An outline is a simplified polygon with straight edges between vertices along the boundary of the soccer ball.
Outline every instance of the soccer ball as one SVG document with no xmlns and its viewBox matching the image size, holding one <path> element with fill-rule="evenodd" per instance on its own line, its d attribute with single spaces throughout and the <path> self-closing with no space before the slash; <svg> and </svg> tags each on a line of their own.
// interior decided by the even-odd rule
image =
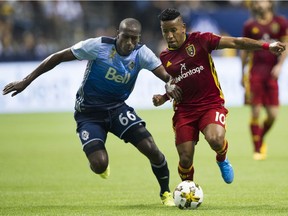
<svg viewBox="0 0 288 216">
<path fill-rule="evenodd" d="M 179 209 L 195 209 L 200 206 L 203 201 L 204 195 L 202 188 L 197 184 L 195 182 L 188 180 L 186 180 L 182 182 L 174 189 L 173 196 L 175 204 Z"/>
</svg>

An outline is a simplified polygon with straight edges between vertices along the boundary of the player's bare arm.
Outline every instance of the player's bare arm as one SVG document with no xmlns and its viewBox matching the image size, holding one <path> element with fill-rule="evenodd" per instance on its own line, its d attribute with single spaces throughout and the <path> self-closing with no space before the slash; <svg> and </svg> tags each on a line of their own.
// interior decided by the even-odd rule
<svg viewBox="0 0 288 216">
<path fill-rule="evenodd" d="M 241 50 L 240 54 L 242 66 L 242 73 L 241 84 L 244 88 L 245 82 L 245 66 L 247 65 L 248 61 L 248 59 L 249 51 L 243 50 Z"/>
<path fill-rule="evenodd" d="M 22 80 L 20 81 L 11 82 L 4 87 L 2 94 L 5 95 L 12 92 L 12 97 L 23 91 L 29 84 L 39 76 L 44 73 L 52 69 L 56 66 L 62 62 L 74 60 L 77 58 L 72 54 L 70 48 L 68 48 L 53 54 L 49 56 L 44 60 L 43 60 L 37 68 L 31 73 Z"/>
<path fill-rule="evenodd" d="M 222 36 L 219 42 L 218 49 L 230 48 L 235 49 L 242 49 L 250 51 L 257 50 L 268 50 L 272 53 L 276 55 L 279 55 L 286 50 L 286 46 L 285 43 L 281 42 L 277 42 L 269 43 L 271 44 L 261 41 L 259 41 L 252 39 L 244 37 L 230 37 Z"/>
<path fill-rule="evenodd" d="M 272 76 L 274 79 L 278 79 L 282 70 L 282 67 L 285 61 L 288 54 L 288 50 L 286 49 L 278 58 L 278 63 L 272 68 L 271 72 Z M 288 42 L 288 38 L 286 37 L 282 42 L 286 44 L 287 47 Z"/>
<path fill-rule="evenodd" d="M 173 78 L 167 73 L 162 65 L 161 65 L 152 72 L 159 78 L 165 82 L 166 82 L 165 88 L 167 96 L 170 98 L 172 98 L 176 101 L 174 102 L 180 102 L 182 98 L 182 91 L 179 87 L 174 84 L 173 83 Z"/>
</svg>

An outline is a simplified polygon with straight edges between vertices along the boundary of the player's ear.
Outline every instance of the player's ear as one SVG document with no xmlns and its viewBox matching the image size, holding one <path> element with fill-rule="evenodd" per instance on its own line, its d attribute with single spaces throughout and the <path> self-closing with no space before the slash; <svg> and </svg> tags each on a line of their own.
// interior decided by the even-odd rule
<svg viewBox="0 0 288 216">
<path fill-rule="evenodd" d="M 186 25 L 187 24 L 183 23 L 183 30 L 182 34 L 186 34 Z"/>
</svg>

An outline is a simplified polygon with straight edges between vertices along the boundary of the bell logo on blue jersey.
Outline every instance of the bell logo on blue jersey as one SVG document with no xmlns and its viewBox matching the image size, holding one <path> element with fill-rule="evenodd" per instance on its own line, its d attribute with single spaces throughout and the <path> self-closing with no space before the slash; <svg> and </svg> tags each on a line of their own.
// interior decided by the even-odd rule
<svg viewBox="0 0 288 216">
<path fill-rule="evenodd" d="M 110 67 L 107 72 L 105 76 L 106 79 L 116 81 L 114 82 L 120 83 L 124 83 L 124 84 L 128 83 L 130 79 L 130 75 L 129 73 L 125 73 L 124 77 L 119 74 L 117 74 L 117 70 L 113 69 L 115 68 Z"/>
</svg>

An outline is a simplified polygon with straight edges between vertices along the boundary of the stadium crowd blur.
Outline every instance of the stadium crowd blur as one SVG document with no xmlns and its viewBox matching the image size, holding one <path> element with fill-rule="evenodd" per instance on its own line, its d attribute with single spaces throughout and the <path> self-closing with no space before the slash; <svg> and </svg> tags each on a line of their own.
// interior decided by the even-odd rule
<svg viewBox="0 0 288 216">
<path fill-rule="evenodd" d="M 120 1 L 23 1 L 9 0 L 0 2 L 0 62 L 23 61 L 37 61 L 41 60 L 54 52 L 70 46 L 77 42 L 91 37 L 102 36 L 110 36 L 114 37 L 120 21 L 125 18 L 129 17 L 133 17 L 141 21 L 143 28 L 143 33 L 141 41 L 146 44 L 157 54 L 162 50 L 164 45 L 159 25 L 159 21 L 157 15 L 164 9 L 168 7 L 174 7 L 181 11 L 187 24 L 188 30 L 211 31 L 218 34 L 236 36 L 242 36 L 242 24 L 250 15 L 248 8 L 249 1 L 245 0 L 214 1 Z M 275 11 L 281 10 L 283 15 L 287 17 L 288 9 L 288 2 L 284 1 L 277 1 L 275 4 Z M 223 53 L 219 51 L 213 55 L 234 55 L 237 53 Z"/>
</svg>

